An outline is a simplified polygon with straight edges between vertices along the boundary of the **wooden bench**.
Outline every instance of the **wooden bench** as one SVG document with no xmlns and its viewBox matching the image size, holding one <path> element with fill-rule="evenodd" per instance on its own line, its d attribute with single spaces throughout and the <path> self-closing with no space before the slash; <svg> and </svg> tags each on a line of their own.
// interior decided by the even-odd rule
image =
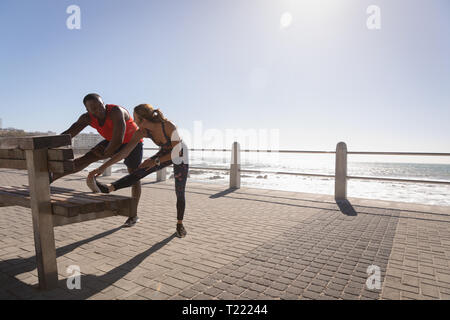
<svg viewBox="0 0 450 320">
<path fill-rule="evenodd" d="M 40 289 L 49 289 L 57 286 L 58 280 L 54 234 L 54 227 L 117 215 L 130 216 L 135 207 L 132 198 L 123 196 L 87 193 L 65 188 L 49 187 L 49 171 L 60 173 L 73 172 L 74 168 L 73 160 L 74 156 L 73 151 L 70 147 L 71 143 L 70 135 L 60 135 L 58 136 L 48 136 L 0 138 L 0 168 L 5 168 L 27 170 L 29 186 L 0 186 L 0 206 L 20 206 L 31 208 L 37 264 L 39 283 Z"/>
</svg>

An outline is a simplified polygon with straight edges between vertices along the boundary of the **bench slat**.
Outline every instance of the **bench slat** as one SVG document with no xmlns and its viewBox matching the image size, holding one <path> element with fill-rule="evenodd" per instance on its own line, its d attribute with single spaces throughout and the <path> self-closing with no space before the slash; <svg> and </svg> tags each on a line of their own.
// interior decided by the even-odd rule
<svg viewBox="0 0 450 320">
<path fill-rule="evenodd" d="M 107 200 L 106 204 L 108 209 L 113 210 L 123 209 L 127 209 L 131 199 L 128 197 L 119 195 L 115 195 L 99 193 L 81 193 L 81 192 L 65 188 L 57 187 L 51 187 L 56 192 L 75 192 L 78 196 L 82 197 L 86 197 L 89 199 L 97 199 L 103 201 Z"/>
<path fill-rule="evenodd" d="M 67 148 L 60 148 L 56 149 L 48 149 L 48 160 L 53 161 L 61 161 L 70 160 L 74 159 L 74 154 L 73 149 Z M 20 149 L 0 149 L 0 159 L 9 159 L 24 160 L 26 159 L 25 155 L 25 151 Z"/>
<path fill-rule="evenodd" d="M 128 216 L 132 200 L 131 198 L 118 195 L 110 195 L 85 193 L 69 189 L 55 187 L 51 187 L 51 201 L 53 214 L 61 217 L 72 218 L 82 215 L 83 216 L 87 214 L 94 219 L 105 216 L 109 211 L 109 215 L 119 215 Z M 7 187 L 0 187 L 0 203 L 7 205 L 15 205 L 30 208 L 30 199 L 28 187 L 20 186 L 9 186 Z M 70 221 L 86 221 L 87 217 L 64 220 L 53 219 L 55 221 L 65 221 L 64 224 L 66 224 Z M 99 212 L 98 216 L 93 213 Z"/>
<path fill-rule="evenodd" d="M 109 211 L 102 211 L 89 213 L 85 214 L 81 214 L 73 217 L 67 217 L 55 215 L 53 217 L 53 223 L 55 227 L 57 226 L 61 226 L 76 223 L 93 220 L 98 219 L 105 218 L 118 215 L 128 217 L 128 213 L 120 212 L 115 212 L 111 211 L 107 210 Z"/>
<path fill-rule="evenodd" d="M 48 159 L 52 161 L 61 161 L 70 160 L 74 159 L 74 154 L 73 149 L 69 148 L 59 148 L 57 149 L 49 149 L 48 152 Z"/>
<path fill-rule="evenodd" d="M 0 193 L 0 202 L 1 202 L 8 205 L 15 205 L 30 208 L 30 200 L 29 195 L 27 199 L 23 194 L 10 192 L 2 187 L 1 186 Z"/>
<path fill-rule="evenodd" d="M 50 171 L 57 173 L 66 173 L 74 171 L 74 164 L 73 160 L 68 160 L 66 161 L 48 161 L 48 167 Z M 26 160 L 20 159 L 0 159 L 0 168 L 15 169 L 22 170 L 26 170 L 27 168 Z"/>
<path fill-rule="evenodd" d="M 104 201 L 93 200 L 87 201 L 89 200 L 78 196 L 73 196 L 68 194 L 64 194 L 52 193 L 51 198 L 59 201 L 58 204 L 64 206 L 67 204 L 76 205 L 79 210 L 79 214 L 82 214 L 92 212 L 102 211 L 108 208 Z"/>
<path fill-rule="evenodd" d="M 85 212 L 89 212 L 85 207 L 83 211 L 82 205 L 76 201 L 67 201 L 67 198 L 57 194 L 52 193 L 51 196 L 52 210 L 54 214 L 63 216 L 72 217 L 81 214 Z M 8 192 L 22 196 L 29 200 L 29 193 L 27 187 L 2 187 L 7 188 Z"/>
<path fill-rule="evenodd" d="M 17 137 L 6 137 L 0 138 L 0 149 L 14 149 L 33 150 L 49 148 L 54 148 L 71 145 L 71 136 L 67 134 L 66 135 L 46 136 Z"/>
<path fill-rule="evenodd" d="M 51 197 L 52 209 L 53 213 L 57 215 L 66 216 L 70 217 L 78 215 L 82 212 L 79 204 L 75 203 L 67 202 L 63 197 L 63 201 L 58 197 L 52 194 Z M 7 192 L 23 197 L 29 201 L 30 199 L 29 194 L 28 187 L 22 187 L 2 187 L 7 190 Z"/>
</svg>

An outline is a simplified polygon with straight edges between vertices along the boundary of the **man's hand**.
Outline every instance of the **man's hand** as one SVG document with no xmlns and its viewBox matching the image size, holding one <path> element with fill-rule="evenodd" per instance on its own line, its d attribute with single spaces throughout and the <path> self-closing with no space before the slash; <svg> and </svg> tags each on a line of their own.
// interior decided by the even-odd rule
<svg viewBox="0 0 450 320">
<path fill-rule="evenodd" d="M 150 158 L 141 163 L 139 167 L 140 169 L 143 168 L 148 171 L 149 170 L 155 166 L 156 164 L 154 160 Z"/>
</svg>

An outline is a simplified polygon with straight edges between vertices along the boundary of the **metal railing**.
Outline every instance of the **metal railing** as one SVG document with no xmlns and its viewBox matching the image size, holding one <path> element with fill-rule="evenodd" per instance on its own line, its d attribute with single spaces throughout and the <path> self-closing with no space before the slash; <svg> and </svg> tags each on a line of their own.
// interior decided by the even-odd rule
<svg viewBox="0 0 450 320">
<path fill-rule="evenodd" d="M 231 160 L 229 168 L 204 167 L 200 166 L 190 166 L 190 169 L 196 169 L 226 171 L 230 171 L 230 179 L 229 184 L 230 188 L 240 188 L 240 183 L 241 173 L 267 173 L 281 175 L 287 175 L 306 176 L 326 178 L 335 178 L 335 200 L 345 200 L 347 197 L 347 181 L 350 179 L 383 181 L 413 183 L 437 184 L 446 185 L 450 185 L 450 181 L 428 180 L 391 178 L 356 176 L 347 176 L 347 155 L 373 155 L 428 156 L 436 156 L 445 157 L 450 156 L 450 153 L 436 153 L 414 152 L 366 152 L 362 151 L 348 152 L 345 142 L 339 142 L 336 147 L 336 151 L 322 151 L 300 150 L 256 150 L 246 149 L 240 150 L 240 143 L 234 142 L 231 149 L 215 148 L 210 149 L 198 148 L 187 149 L 191 151 L 216 152 L 231 152 Z M 336 154 L 335 165 L 335 175 L 298 172 L 271 171 L 259 170 L 241 169 L 240 156 L 240 152 L 273 153 L 288 153 L 311 154 Z M 166 168 L 157 172 L 157 181 L 162 181 L 166 180 Z M 144 150 L 159 150 L 159 148 L 144 148 Z M 104 175 L 111 175 L 110 171 Z"/>
<path fill-rule="evenodd" d="M 335 178 L 335 200 L 343 200 L 347 199 L 347 182 L 349 179 L 368 180 L 398 182 L 450 185 L 450 181 L 407 179 L 380 177 L 348 176 L 347 171 L 347 155 L 383 155 L 406 156 L 436 156 L 445 157 L 450 156 L 450 153 L 436 153 L 414 152 L 368 152 L 362 151 L 348 152 L 345 142 L 339 142 L 336 147 L 336 151 L 289 150 L 256 150 L 246 149 L 240 150 L 239 142 L 234 142 L 231 149 L 188 149 L 191 151 L 212 151 L 231 152 L 231 158 L 230 169 L 223 168 L 201 167 L 192 166 L 189 168 L 200 169 L 230 171 L 230 188 L 240 188 L 240 177 L 241 173 L 267 173 L 281 175 L 290 175 L 305 176 L 327 178 Z M 257 170 L 241 169 L 239 160 L 241 152 L 249 152 L 288 153 L 311 154 L 336 154 L 335 167 L 335 175 L 298 172 L 287 172 L 279 171 Z"/>
</svg>

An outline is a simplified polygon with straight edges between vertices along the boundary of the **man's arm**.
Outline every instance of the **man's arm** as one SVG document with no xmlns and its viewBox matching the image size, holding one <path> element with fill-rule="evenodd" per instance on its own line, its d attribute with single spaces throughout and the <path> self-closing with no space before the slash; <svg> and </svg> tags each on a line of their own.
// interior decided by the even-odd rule
<svg viewBox="0 0 450 320">
<path fill-rule="evenodd" d="M 86 127 L 90 124 L 90 117 L 88 113 L 84 113 L 86 114 L 81 115 L 78 120 L 74 123 L 72 125 L 70 128 L 62 133 L 60 134 L 67 134 L 71 135 L 71 138 L 73 138 L 77 135 Z"/>
<path fill-rule="evenodd" d="M 112 156 L 117 149 L 121 146 L 125 135 L 126 125 L 124 115 L 122 111 L 118 108 L 114 108 L 111 113 L 111 119 L 113 122 L 113 134 L 112 138 L 104 152 L 104 157 L 108 157 Z"/>
</svg>

